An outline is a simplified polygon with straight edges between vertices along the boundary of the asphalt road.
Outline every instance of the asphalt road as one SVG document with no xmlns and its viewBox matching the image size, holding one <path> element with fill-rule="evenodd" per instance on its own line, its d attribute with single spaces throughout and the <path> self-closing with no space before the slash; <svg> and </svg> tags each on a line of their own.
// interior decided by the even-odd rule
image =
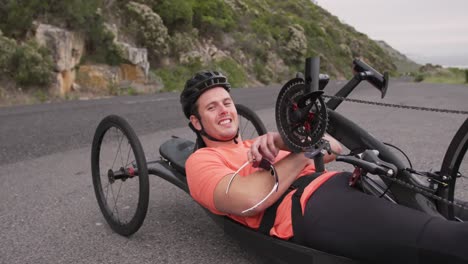
<svg viewBox="0 0 468 264">
<path fill-rule="evenodd" d="M 140 230 L 130 238 L 122 237 L 112 232 L 101 215 L 94 194 L 90 170 L 90 146 L 94 131 L 101 119 L 109 114 L 118 114 L 127 119 L 139 136 L 148 159 L 158 159 L 158 146 L 172 135 L 193 138 L 179 107 L 178 94 L 162 93 L 157 95 L 112 98 L 41 105 L 0 108 L 0 263 L 266 263 L 264 258 L 241 248 L 239 244 L 224 234 L 192 200 L 188 195 L 163 180 L 152 176 L 149 210 L 145 222 Z M 345 103 L 337 110 L 368 130 L 376 137 L 400 147 L 411 157 L 414 167 L 422 170 L 439 169 L 441 161 L 451 138 L 467 116 L 391 108 L 351 103 Z M 468 86 L 417 84 L 397 81 L 391 83 L 386 99 L 381 100 L 378 90 L 364 84 L 351 94 L 352 98 L 399 104 L 452 109 L 468 111 Z M 274 130 L 274 103 L 280 87 L 236 89 L 232 92 L 236 102 L 244 104 L 255 110 L 270 129 Z M 326 88 L 327 93 L 333 93 L 344 82 L 333 82 Z M 347 169 L 337 165 L 331 165 L 330 169 Z"/>
</svg>

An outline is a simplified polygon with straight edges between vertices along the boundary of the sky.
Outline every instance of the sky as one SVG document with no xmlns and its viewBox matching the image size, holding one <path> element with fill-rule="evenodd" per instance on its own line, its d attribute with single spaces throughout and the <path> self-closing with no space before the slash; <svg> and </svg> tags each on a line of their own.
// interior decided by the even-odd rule
<svg viewBox="0 0 468 264">
<path fill-rule="evenodd" d="M 428 0 L 314 0 L 317 4 L 339 18 L 343 22 L 354 27 L 358 31 L 363 33 L 375 40 L 383 40 L 396 49 L 418 63 L 431 63 L 446 66 L 456 66 L 468 68 L 468 0 L 448 0 L 442 1 Z"/>
</svg>

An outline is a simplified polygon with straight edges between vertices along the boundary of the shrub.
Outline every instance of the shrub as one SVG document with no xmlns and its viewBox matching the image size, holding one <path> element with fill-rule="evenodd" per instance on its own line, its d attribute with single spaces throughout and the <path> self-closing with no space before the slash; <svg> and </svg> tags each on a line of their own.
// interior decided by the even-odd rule
<svg viewBox="0 0 468 264">
<path fill-rule="evenodd" d="M 424 74 L 420 73 L 417 73 L 414 78 L 414 81 L 417 82 L 421 82 L 423 81 L 425 77 Z"/>
<path fill-rule="evenodd" d="M 253 69 L 255 74 L 256 79 L 263 83 L 263 84 L 267 84 L 271 83 L 273 79 L 273 75 L 272 72 L 268 71 L 266 67 L 266 63 L 260 60 L 255 60 L 254 67 Z"/>
<path fill-rule="evenodd" d="M 85 59 L 89 59 L 95 62 L 100 63 L 105 63 L 111 65 L 116 65 L 124 62 L 123 55 L 123 51 L 114 41 L 115 37 L 112 32 L 106 29 L 100 17 L 97 17 L 94 19 L 99 21 L 95 23 L 96 26 L 90 29 L 88 33 L 88 37 L 86 42 L 86 46 L 87 54 Z"/>
<path fill-rule="evenodd" d="M 149 6 L 141 4 L 134 2 L 129 2 L 126 6 L 129 15 L 131 20 L 133 17 L 133 23 L 136 23 L 135 28 L 138 32 L 138 37 L 141 44 L 148 48 L 149 53 L 157 57 L 159 57 L 168 54 L 169 50 L 167 42 L 168 36 L 167 28 L 164 24 L 160 16 L 152 10 Z"/>
<path fill-rule="evenodd" d="M 15 1 L 17 0 L 2 0 L 0 3 L 0 15 L 2 18 L 0 21 L 0 29 L 4 32 L 6 36 L 16 38 L 22 38 L 30 28 L 34 19 L 36 18 L 37 7 L 41 0 Z"/>
<path fill-rule="evenodd" d="M 227 76 L 233 88 L 238 88 L 244 86 L 247 82 L 247 74 L 241 65 L 238 64 L 234 59 L 230 58 L 225 58 L 221 60 L 213 63 L 213 65 L 211 68 L 222 72 Z"/>
<path fill-rule="evenodd" d="M 66 1 L 60 0 L 25 0 L 21 1 L 13 0 L 4 0 L 0 2 L 0 15 L 3 19 L 0 23 L 0 27 L 5 33 L 8 36 L 16 38 L 23 38 L 28 30 L 30 29 L 33 21 L 38 18 L 47 23 L 59 25 L 75 30 L 82 30 L 86 32 L 95 25 L 90 22 L 103 2 L 100 0 L 70 0 Z"/>
<path fill-rule="evenodd" d="M 0 74 L 11 75 L 11 66 L 10 68 L 11 59 L 16 50 L 16 46 L 17 46 L 16 42 L 12 39 L 2 36 L 1 31 L 0 32 Z"/>
<path fill-rule="evenodd" d="M 53 68 L 52 64 L 52 60 L 50 56 L 45 48 L 39 48 L 35 42 L 30 42 L 22 45 L 18 48 L 12 57 L 12 68 L 17 70 L 14 76 L 15 81 L 19 84 L 28 86 L 31 85 L 35 85 L 44 86 L 50 84 L 51 80 L 51 75 Z"/>
<path fill-rule="evenodd" d="M 175 31 L 183 31 L 192 28 L 193 6 L 193 1 L 185 0 L 164 0 L 162 1 L 157 1 L 156 5 L 153 8 L 161 17 L 169 31 L 171 34 Z"/>
<path fill-rule="evenodd" d="M 193 76 L 197 72 L 201 70 L 218 70 L 227 76 L 233 88 L 243 87 L 247 81 L 247 74 L 243 68 L 234 60 L 230 58 L 225 58 L 219 61 L 213 62 L 208 65 L 204 65 L 198 60 L 193 60 L 189 63 L 175 66 L 162 68 L 155 71 L 155 74 L 161 78 L 164 84 L 164 91 L 178 91 L 183 89 L 186 80 Z"/>
<path fill-rule="evenodd" d="M 13 78 L 17 84 L 27 86 L 36 85 L 43 86 L 50 84 L 51 80 L 52 66 L 52 59 L 45 48 L 39 48 L 38 44 L 34 42 L 28 42 L 18 47 L 13 54 L 10 63 L 10 69 L 14 69 Z"/>
<path fill-rule="evenodd" d="M 16 81 L 17 84 L 25 86 L 37 85 L 38 86 L 44 86 L 50 84 L 51 80 L 51 74 L 53 69 L 52 60 L 48 52 L 45 48 L 41 48 L 36 42 L 26 42 L 21 45 L 17 45 L 15 41 L 0 35 L 0 73 Z"/>
<path fill-rule="evenodd" d="M 277 41 L 281 41 L 287 33 L 287 25 L 290 25 L 292 23 L 290 18 L 280 14 L 272 14 L 266 13 L 259 16 L 252 21 L 251 24 L 253 31 L 259 35 L 259 37 L 268 39 L 272 38 Z"/>
<path fill-rule="evenodd" d="M 161 78 L 164 84 L 164 91 L 178 91 L 184 89 L 185 81 L 191 77 L 194 73 L 203 69 L 203 66 L 200 60 L 193 60 L 189 62 L 190 63 L 175 66 L 162 68 L 155 71 L 155 74 Z"/>
<path fill-rule="evenodd" d="M 231 31 L 235 28 L 236 23 L 234 17 L 234 13 L 232 9 L 222 0 L 207 0 L 205 1 L 195 1 L 193 8 L 193 25 L 198 28 L 201 34 L 211 36 L 218 37 L 222 32 L 226 32 Z"/>
<path fill-rule="evenodd" d="M 198 33 L 196 29 L 195 29 L 188 33 L 182 33 L 176 32 L 178 33 L 173 34 L 169 41 L 171 53 L 172 56 L 177 58 L 178 57 L 182 54 L 189 51 L 193 50 L 196 44 L 196 40 L 198 39 Z"/>
</svg>

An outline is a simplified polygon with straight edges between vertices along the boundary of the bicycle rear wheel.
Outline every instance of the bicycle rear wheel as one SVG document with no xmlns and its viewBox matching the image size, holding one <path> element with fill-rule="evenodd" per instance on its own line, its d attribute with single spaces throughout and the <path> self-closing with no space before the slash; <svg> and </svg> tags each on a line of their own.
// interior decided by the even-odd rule
<svg viewBox="0 0 468 264">
<path fill-rule="evenodd" d="M 247 107 L 241 104 L 235 104 L 239 119 L 239 133 L 243 140 L 255 138 L 256 137 L 265 134 L 267 131 L 263 123 L 256 113 L 251 110 Z"/>
<path fill-rule="evenodd" d="M 468 156 L 466 154 L 468 147 L 468 118 L 467 118 L 455 135 L 450 144 L 445 155 L 440 171 L 440 175 L 448 177 L 446 181 L 447 186 L 440 185 L 437 191 L 437 194 L 442 197 L 449 200 L 468 207 Z M 439 201 L 438 204 L 438 211 L 448 219 L 455 220 L 468 221 L 468 211 L 456 206 L 447 204 Z"/>
<path fill-rule="evenodd" d="M 91 159 L 93 184 L 96 196 L 100 209 L 111 228 L 116 232 L 124 236 L 128 236 L 136 232 L 142 225 L 147 212 L 149 196 L 149 185 L 147 165 L 143 149 L 135 133 L 129 124 L 122 118 L 118 116 L 112 115 L 103 119 L 97 128 L 93 139 Z"/>
</svg>

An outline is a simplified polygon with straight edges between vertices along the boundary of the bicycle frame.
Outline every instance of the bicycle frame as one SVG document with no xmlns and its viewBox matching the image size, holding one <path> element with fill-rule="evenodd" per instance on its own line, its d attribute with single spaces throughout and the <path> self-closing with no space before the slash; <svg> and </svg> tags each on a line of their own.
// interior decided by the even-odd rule
<svg viewBox="0 0 468 264">
<path fill-rule="evenodd" d="M 139 176 L 140 187 L 150 185 L 147 181 L 147 174 L 158 176 L 178 187 L 189 195 L 190 193 L 185 173 L 185 162 L 194 149 L 196 143 L 175 137 L 164 142 L 160 147 L 161 160 L 146 161 L 137 136 L 126 121 L 116 115 L 105 118 L 100 131 L 101 123 L 98 127 L 92 149 L 92 166 L 99 167 L 99 154 L 103 136 L 109 127 L 116 127 L 125 131 L 124 135 L 133 144 L 129 143 L 134 150 L 135 159 L 139 162 L 138 171 L 117 170 L 115 175 L 109 174 L 109 178 L 123 179 L 133 177 L 136 172 L 142 172 Z M 225 216 L 216 215 L 204 209 L 211 218 L 230 236 L 240 240 L 242 245 L 266 256 L 279 263 L 331 263 L 336 264 L 341 263 L 356 264 L 356 261 L 324 252 L 287 241 L 268 236 L 247 227 Z M 332 99 L 327 102 L 329 124 L 327 132 L 341 143 L 353 153 L 358 153 L 368 149 L 379 150 L 379 159 L 397 166 L 397 178 L 433 193 L 439 191 L 424 183 L 405 169 L 404 163 L 381 142 L 357 124 L 335 111 L 343 100 L 339 99 Z M 437 210 L 434 201 L 422 194 L 411 191 L 402 186 L 394 184 L 384 178 L 377 184 L 365 178 L 363 188 L 377 196 L 383 195 L 394 202 L 434 215 L 442 216 Z M 355 76 L 337 92 L 335 96 L 345 98 L 364 80 L 368 81 L 375 87 L 381 91 L 383 97 L 387 91 L 388 78 L 386 74 L 382 75 L 363 62 L 355 60 Z M 468 118 L 453 140 L 446 155 L 441 171 L 445 173 L 444 168 L 453 168 L 445 164 L 454 161 L 453 156 L 458 156 L 459 152 L 466 152 L 468 145 Z M 306 69 L 306 78 L 307 88 L 322 90 L 328 81 L 328 77 L 316 74 L 312 77 L 310 64 Z M 143 222 L 139 220 L 138 225 L 131 226 L 118 233 L 127 236 L 136 232 Z M 259 135 L 267 131 L 259 118 L 255 116 L 255 129 Z M 93 186 L 100 182 L 100 174 L 99 169 L 92 169 L 93 179 Z M 136 218 L 145 218 L 147 207 L 143 208 Z M 146 196 L 145 207 L 148 201 L 148 191 L 140 197 Z M 319 80 L 314 86 L 310 85 L 312 79 Z M 96 191 L 100 207 L 102 203 Z M 388 185 L 389 193 L 385 193 Z M 146 182 L 140 179 L 146 177 Z M 450 206 L 446 210 L 453 210 Z"/>
<path fill-rule="evenodd" d="M 388 149 L 386 145 L 355 123 L 342 115 L 335 111 L 343 100 L 332 98 L 327 103 L 329 122 L 327 132 L 345 146 L 353 153 L 358 153 L 366 149 L 374 149 L 379 151 L 379 156 L 383 161 L 394 164 L 399 169 L 396 177 L 430 192 L 435 193 L 435 190 L 407 171 L 402 161 Z M 411 192 L 406 188 L 396 184 L 391 184 L 390 180 L 382 179 L 384 189 L 379 188 L 380 184 L 376 185 L 369 181 L 364 183 L 369 192 L 378 196 L 385 195 L 390 196 L 388 200 L 393 200 L 400 204 L 425 212 L 431 215 L 440 216 L 434 201 L 419 193 Z M 334 96 L 346 98 L 363 80 L 367 80 L 382 93 L 382 98 L 385 96 L 388 85 L 388 74 L 382 75 L 368 65 L 363 62 L 358 60 L 353 60 L 355 73 L 352 79 L 341 88 Z M 388 186 L 391 195 L 385 193 Z"/>
</svg>

